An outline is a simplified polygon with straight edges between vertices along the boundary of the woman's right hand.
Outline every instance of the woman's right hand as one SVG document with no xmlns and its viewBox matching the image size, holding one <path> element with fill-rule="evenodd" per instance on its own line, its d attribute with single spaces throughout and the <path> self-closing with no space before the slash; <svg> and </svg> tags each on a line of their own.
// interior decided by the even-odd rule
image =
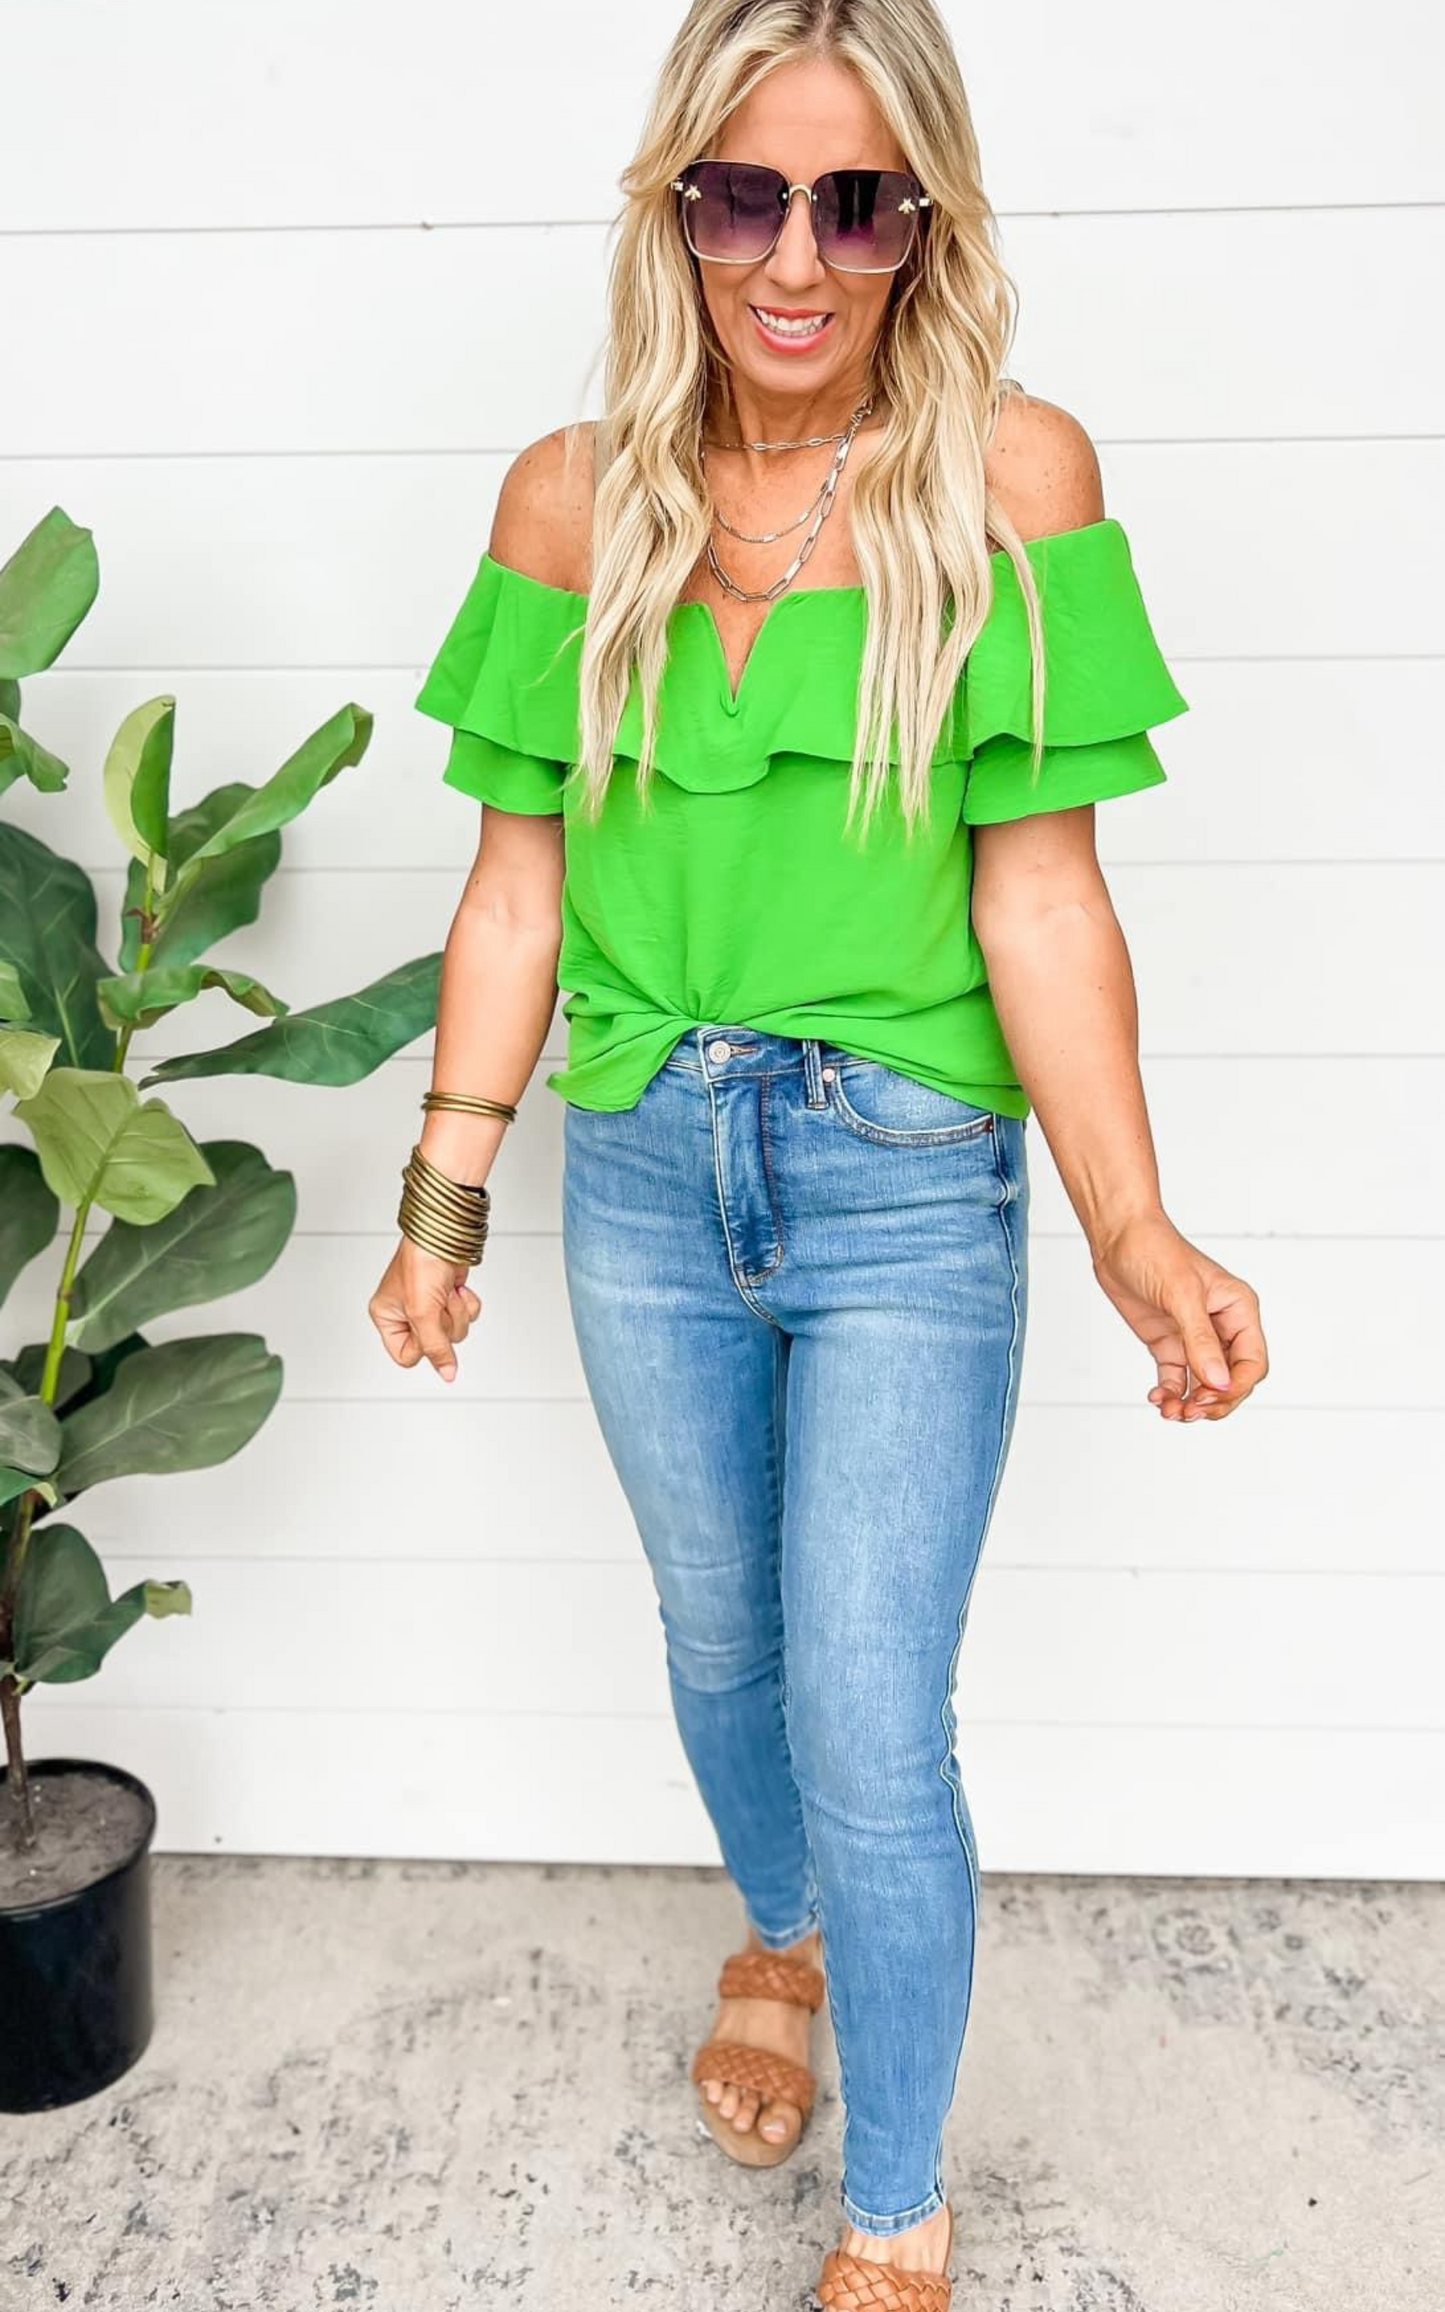
<svg viewBox="0 0 1445 2312">
<path fill-rule="evenodd" d="M 467 1266 L 430 1254 L 403 1235 L 378 1286 L 368 1302 L 368 1312 L 390 1357 L 398 1364 L 410 1368 L 424 1358 L 430 1361 L 444 1381 L 454 1381 L 457 1371 L 455 1345 L 465 1338 L 482 1305 L 479 1295 L 466 1283 Z"/>
</svg>

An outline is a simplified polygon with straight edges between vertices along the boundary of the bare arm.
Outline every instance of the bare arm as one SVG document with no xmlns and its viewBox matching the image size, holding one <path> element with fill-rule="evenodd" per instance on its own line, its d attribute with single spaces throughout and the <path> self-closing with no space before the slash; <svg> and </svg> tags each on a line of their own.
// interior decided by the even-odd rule
<svg viewBox="0 0 1445 2312">
<path fill-rule="evenodd" d="M 532 1078 L 555 1010 L 565 856 L 562 816 L 514 812 L 483 805 L 478 846 L 444 943 L 431 1086 L 517 1104 Z M 404 1367 L 428 1359 L 445 1381 L 456 1378 L 456 1348 L 482 1307 L 464 1266 L 438 1258 L 402 1236 L 368 1309 L 389 1354 Z M 488 546 L 497 560 L 546 577 L 558 534 L 557 474 L 560 470 L 554 436 L 522 453 L 504 480 Z M 424 1155 L 453 1179 L 473 1186 L 485 1184 L 507 1123 L 499 1118 L 441 1109 L 418 1117 L 417 1140 Z"/>
<path fill-rule="evenodd" d="M 1096 1280 L 1154 1357 L 1158 1379 L 1148 1395 L 1165 1419 L 1219 1418 L 1236 1409 L 1269 1369 L 1254 1289 L 1189 1242 L 1166 1215 L 1138 1059 L 1137 999 L 1130 958 L 1096 854 L 1092 804 L 976 827 L 972 915 L 1004 1037 L 1090 1247 Z M 1033 404 L 1020 423 L 1011 418 L 995 483 L 1021 536 L 1041 535 L 1101 518 L 1104 503 L 1093 448 L 1075 421 L 1051 405 Z"/>
</svg>

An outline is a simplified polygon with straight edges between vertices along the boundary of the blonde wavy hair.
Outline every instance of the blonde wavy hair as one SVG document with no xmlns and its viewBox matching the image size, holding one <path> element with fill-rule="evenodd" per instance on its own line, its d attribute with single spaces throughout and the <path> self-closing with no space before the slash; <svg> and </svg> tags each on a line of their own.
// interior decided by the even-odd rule
<svg viewBox="0 0 1445 2312">
<path fill-rule="evenodd" d="M 1018 308 L 1014 284 L 995 251 L 996 221 L 983 193 L 972 116 L 951 41 L 933 0 L 694 0 L 664 60 L 638 150 L 619 180 L 626 199 L 609 268 L 603 416 L 595 423 L 592 569 L 579 672 L 580 809 L 595 820 L 611 774 L 617 730 L 636 672 L 644 721 L 638 787 L 645 797 L 655 772 L 659 686 L 666 662 L 669 617 L 710 537 L 713 522 L 699 449 L 706 412 L 729 406 L 728 374 L 677 219 L 671 181 L 689 161 L 712 151 L 725 118 L 779 64 L 821 55 L 853 71 L 867 88 L 933 201 L 929 220 L 899 276 L 872 355 L 870 388 L 887 413 L 879 444 L 853 485 L 851 540 L 866 594 L 867 616 L 847 820 L 852 827 L 861 799 L 864 834 L 886 788 L 896 724 L 900 798 L 909 837 L 929 802 L 932 762 L 966 657 L 993 603 L 990 536 L 1009 554 L 1024 596 L 1031 650 L 1035 778 L 1042 755 L 1044 663 L 1038 589 L 1020 538 L 985 482 L 984 453 L 1012 381 L 1002 374 Z"/>
</svg>

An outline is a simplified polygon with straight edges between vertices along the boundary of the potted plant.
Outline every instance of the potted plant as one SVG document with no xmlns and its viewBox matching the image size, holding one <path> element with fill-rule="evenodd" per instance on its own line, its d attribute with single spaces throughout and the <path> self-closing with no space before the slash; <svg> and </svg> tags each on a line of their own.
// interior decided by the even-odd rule
<svg viewBox="0 0 1445 2312">
<path fill-rule="evenodd" d="M 131 858 L 113 966 L 97 946 L 97 897 L 85 871 L 19 827 L 0 821 L 0 1095 L 28 1137 L 0 1144 L 0 1303 L 29 1263 L 54 1251 L 57 1269 L 49 1334 L 0 1355 L 0 1710 L 6 1749 L 0 1784 L 0 1982 L 5 1983 L 6 2029 L 0 2036 L 0 2111 L 26 2111 L 71 2102 L 112 2082 L 144 2051 L 153 2021 L 148 1859 L 158 1816 L 152 1792 L 122 1765 L 56 1756 L 26 1765 L 20 1706 L 30 1689 L 93 1677 L 113 1645 L 140 1619 L 190 1612 L 185 1583 L 149 1578 L 112 1597 L 102 1562 L 71 1516 L 90 1487 L 124 1475 L 196 1469 L 228 1459 L 252 1439 L 279 1397 L 283 1365 L 258 1334 L 220 1331 L 153 1343 L 146 1325 L 252 1283 L 275 1263 L 295 1223 L 295 1179 L 243 1139 L 197 1140 L 150 1084 L 218 1074 L 266 1073 L 329 1087 L 357 1081 L 435 1022 L 439 953 L 405 964 L 357 993 L 298 1013 L 246 971 L 201 960 L 218 940 L 254 921 L 281 854 L 281 830 L 368 747 L 371 715 L 347 703 L 259 787 L 232 781 L 180 810 L 171 801 L 175 698 L 162 695 L 134 708 L 118 729 L 102 770 L 108 817 Z M 0 795 L 22 777 L 45 793 L 66 787 L 68 768 L 21 725 L 20 681 L 54 664 L 99 590 L 93 537 L 54 507 L 0 570 Z M 126 1071 L 134 1036 L 212 989 L 266 1024 L 233 1042 L 169 1059 L 137 1079 Z M 109 1225 L 91 1241 L 87 1226 L 102 1213 Z"/>
</svg>

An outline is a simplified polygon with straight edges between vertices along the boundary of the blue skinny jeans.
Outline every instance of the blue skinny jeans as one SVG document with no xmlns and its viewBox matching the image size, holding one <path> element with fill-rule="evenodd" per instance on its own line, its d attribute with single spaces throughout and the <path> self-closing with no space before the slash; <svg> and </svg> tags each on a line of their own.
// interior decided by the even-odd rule
<svg viewBox="0 0 1445 2312">
<path fill-rule="evenodd" d="M 944 2204 L 942 2149 L 972 1993 L 978 1883 L 975 1838 L 955 1753 L 954 1675 L 970 1594 L 1014 1424 L 1027 1297 L 1025 1123 L 958 1100 L 834 1044 L 721 1023 L 688 1030 L 630 1110 L 566 1109 L 562 1239 L 571 1311 L 590 1396 L 655 1580 L 675 1722 L 726 1865 L 761 1943 L 780 1949 L 819 1928 L 845 2113 L 842 2212 L 857 2229 L 886 2238 L 923 2221 Z"/>
</svg>

